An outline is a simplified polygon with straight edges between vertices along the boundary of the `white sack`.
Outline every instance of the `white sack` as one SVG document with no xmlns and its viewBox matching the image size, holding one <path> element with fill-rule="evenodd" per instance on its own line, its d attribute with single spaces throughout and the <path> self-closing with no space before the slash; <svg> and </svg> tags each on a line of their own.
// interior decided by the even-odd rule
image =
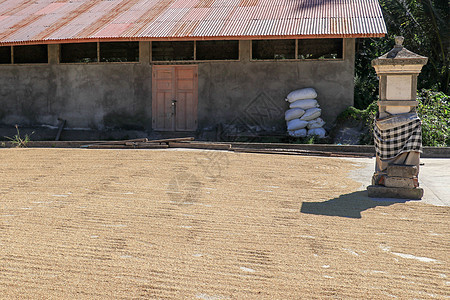
<svg viewBox="0 0 450 300">
<path fill-rule="evenodd" d="M 287 98 L 285 100 L 289 102 L 293 102 L 298 100 L 305 99 L 315 98 L 318 96 L 317 95 L 316 91 L 312 88 L 306 88 L 302 89 L 296 90 L 288 94 Z"/>
<path fill-rule="evenodd" d="M 290 109 L 285 112 L 285 120 L 288 121 L 299 118 L 306 112 L 303 109 L 299 108 L 292 108 L 294 109 Z"/>
<path fill-rule="evenodd" d="M 316 128 L 312 129 L 308 130 L 308 131 L 307 135 L 309 136 L 313 136 L 313 135 L 318 137 L 320 138 L 324 138 L 326 134 L 326 133 L 325 129 L 321 128 Z"/>
<path fill-rule="evenodd" d="M 307 128 L 310 129 L 318 128 L 322 127 L 325 123 L 322 118 L 319 117 L 319 118 L 314 119 L 308 122 Z"/>
<path fill-rule="evenodd" d="M 304 115 L 301 118 L 301 120 L 310 121 L 317 118 L 321 115 L 321 109 L 319 108 L 311 108 L 307 110 L 306 110 Z"/>
<path fill-rule="evenodd" d="M 294 119 L 287 122 L 287 127 L 288 131 L 293 131 L 301 129 L 306 127 L 308 123 L 307 121 L 302 120 L 298 119 Z"/>
<path fill-rule="evenodd" d="M 313 99 L 305 99 L 303 100 L 298 100 L 294 102 L 290 103 L 290 108 L 300 108 L 304 110 L 312 108 L 319 107 L 317 100 Z"/>
<path fill-rule="evenodd" d="M 298 130 L 292 131 L 288 131 L 288 134 L 293 137 L 306 137 L 307 133 L 307 130 L 305 129 L 300 129 Z"/>
</svg>

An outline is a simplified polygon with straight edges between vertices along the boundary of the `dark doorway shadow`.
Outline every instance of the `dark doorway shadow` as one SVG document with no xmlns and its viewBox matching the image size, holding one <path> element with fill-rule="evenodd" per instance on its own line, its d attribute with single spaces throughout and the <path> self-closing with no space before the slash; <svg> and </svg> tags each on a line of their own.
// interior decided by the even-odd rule
<svg viewBox="0 0 450 300">
<path fill-rule="evenodd" d="M 322 202 L 302 202 L 301 213 L 330 216 L 336 216 L 350 218 L 361 218 L 361 212 L 378 206 L 389 206 L 398 203 L 404 203 L 411 200 L 405 199 L 393 199 L 369 198 L 367 191 L 359 191 L 342 195 L 336 198 Z"/>
</svg>

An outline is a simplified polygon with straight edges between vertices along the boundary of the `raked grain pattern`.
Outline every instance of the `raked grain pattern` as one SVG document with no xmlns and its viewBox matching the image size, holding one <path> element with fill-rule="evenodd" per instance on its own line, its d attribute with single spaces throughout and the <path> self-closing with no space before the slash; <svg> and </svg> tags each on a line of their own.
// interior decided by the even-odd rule
<svg viewBox="0 0 450 300">
<path fill-rule="evenodd" d="M 371 203 L 360 189 L 360 184 L 349 179 L 348 172 L 358 167 L 347 160 L 328 158 L 199 151 L 33 149 L 2 149 L 0 156 L 0 299 L 321 299 L 391 299 L 446 299 L 450 295 L 449 258 L 450 249 L 449 208 L 432 206 L 416 202 L 398 203 Z"/>
</svg>

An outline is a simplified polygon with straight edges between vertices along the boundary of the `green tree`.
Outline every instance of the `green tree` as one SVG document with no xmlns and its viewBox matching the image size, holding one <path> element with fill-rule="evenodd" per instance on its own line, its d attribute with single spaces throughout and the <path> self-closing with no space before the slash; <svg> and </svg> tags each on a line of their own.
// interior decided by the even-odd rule
<svg viewBox="0 0 450 300">
<path fill-rule="evenodd" d="M 394 44 L 394 38 L 388 36 L 383 38 L 368 38 L 358 39 L 356 43 L 355 75 L 354 106 L 359 109 L 364 109 L 378 97 L 378 84 L 379 84 L 375 70 L 371 65 L 371 61 L 376 58 L 391 50 Z"/>
<path fill-rule="evenodd" d="M 410 50 L 421 55 L 427 56 L 429 60 L 428 64 L 423 68 L 419 82 L 419 88 L 432 88 L 448 94 L 450 75 L 449 69 L 450 63 L 449 51 L 450 47 L 449 26 L 450 9 L 448 0 L 380 0 L 389 35 L 401 35 L 405 37 L 404 46 Z"/>
<path fill-rule="evenodd" d="M 450 12 L 448 0 L 379 0 L 382 8 L 388 31 L 388 35 L 383 38 L 375 38 L 357 39 L 355 70 L 355 107 L 362 109 L 376 99 L 378 94 L 378 81 L 374 70 L 371 65 L 371 60 L 378 57 L 387 52 L 394 46 L 394 36 L 401 35 L 405 37 L 404 46 L 411 51 L 429 58 L 428 64 L 423 69 L 419 77 L 418 88 L 430 89 L 448 94 L 450 90 L 449 84 L 450 76 L 449 66 L 450 62 L 449 47 L 450 49 L 449 24 Z"/>
</svg>

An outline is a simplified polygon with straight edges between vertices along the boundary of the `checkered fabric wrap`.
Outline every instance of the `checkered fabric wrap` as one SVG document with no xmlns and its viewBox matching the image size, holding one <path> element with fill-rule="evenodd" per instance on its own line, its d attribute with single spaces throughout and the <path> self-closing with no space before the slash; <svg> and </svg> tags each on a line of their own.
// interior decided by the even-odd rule
<svg viewBox="0 0 450 300">
<path fill-rule="evenodd" d="M 402 153 L 406 152 L 415 151 L 422 152 L 421 120 L 418 118 L 413 121 L 400 126 L 382 130 L 377 125 L 375 121 L 374 130 L 374 138 L 376 153 L 379 158 L 384 160 L 393 158 Z"/>
</svg>

